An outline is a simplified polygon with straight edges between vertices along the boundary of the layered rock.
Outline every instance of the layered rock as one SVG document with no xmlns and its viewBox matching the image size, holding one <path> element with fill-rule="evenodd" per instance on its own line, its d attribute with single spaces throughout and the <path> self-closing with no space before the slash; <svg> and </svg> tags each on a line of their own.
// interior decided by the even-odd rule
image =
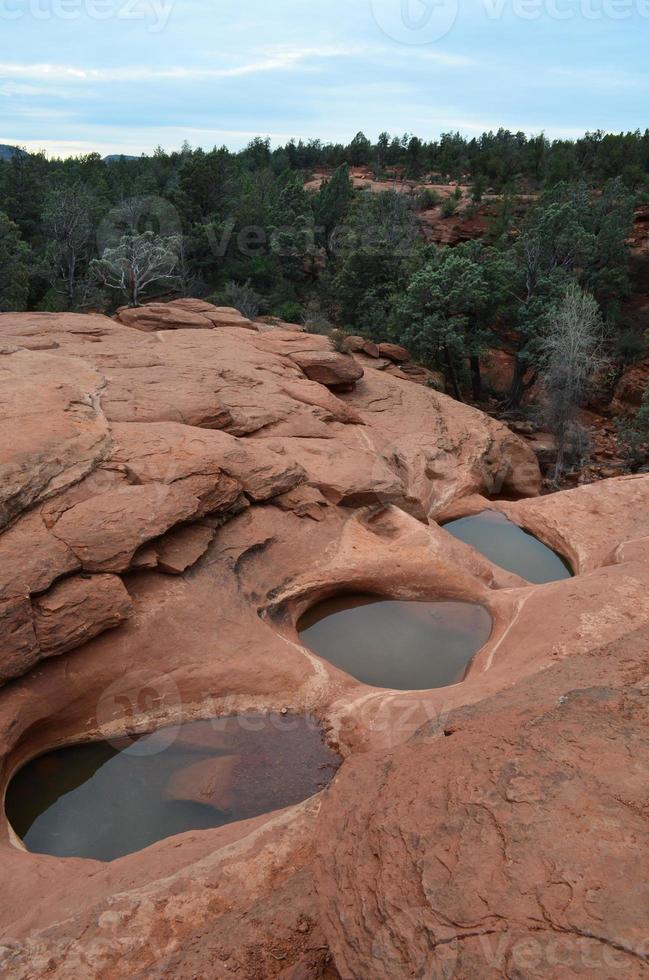
<svg viewBox="0 0 649 980">
<path fill-rule="evenodd" d="M 392 501 L 424 521 L 435 514 L 449 496 L 473 492 L 537 493 L 541 484 L 533 456 L 503 428 L 475 412 L 405 382 L 408 364 L 401 363 L 395 379 L 384 372 L 382 360 L 370 371 L 351 356 L 332 352 L 328 339 L 280 328 L 261 335 L 237 314 L 195 299 L 121 310 L 117 322 L 100 316 L 42 314 L 0 315 L 3 381 L 0 395 L 9 422 L 2 451 L 3 493 L 0 520 L 9 529 L 0 538 L 0 592 L 14 637 L 5 678 L 44 655 L 33 628 L 33 599 L 41 601 L 60 579 L 79 571 L 101 576 L 146 568 L 181 575 L 205 554 L 217 527 L 250 505 L 280 497 L 284 507 L 319 520 L 323 503 L 350 507 Z M 78 618 L 80 638 L 116 623 L 110 607 L 97 600 Z M 74 632 L 65 628 L 61 640 L 46 647 L 49 652 L 71 647 Z M 402 352 L 395 348 L 390 355 L 403 363 Z M 305 488 L 298 498 L 290 494 L 302 484 Z M 210 517 L 213 525 L 191 526 Z"/>
<path fill-rule="evenodd" d="M 0 528 L 4 527 L 27 508 L 65 489 L 88 474 L 106 454 L 110 445 L 108 425 L 99 405 L 99 393 L 104 383 L 102 376 L 90 365 L 76 358 L 56 356 L 6 346 L 0 349 L 0 410 L 3 422 L 0 438 Z"/>
<path fill-rule="evenodd" d="M 5 743 L 28 755 L 54 737 L 99 735 L 90 708 L 128 664 L 134 665 L 117 690 L 131 727 L 140 692 L 173 672 L 179 695 L 156 716 L 159 725 L 182 709 L 189 718 L 239 707 L 279 706 L 318 711 L 347 757 L 337 781 L 317 799 L 266 818 L 172 839 L 109 865 L 31 856 L 2 843 L 3 869 L 13 882 L 11 905 L 0 905 L 5 942 L 0 958 L 3 972 L 19 979 L 83 971 L 90 976 L 173 975 L 345 977 L 430 975 L 460 978 L 514 976 L 641 977 L 646 975 L 644 878 L 646 754 L 649 565 L 641 561 L 597 568 L 572 580 L 532 589 L 502 576 L 471 549 L 392 507 L 350 513 L 328 505 L 323 521 L 305 520 L 272 504 L 252 507 L 220 530 L 208 559 L 185 581 L 148 573 L 132 583 L 137 612 L 123 631 L 90 644 L 71 658 L 54 659 L 37 677 L 27 678 L 29 701 L 8 689 L 0 706 L 0 730 Z M 303 606 L 334 584 L 409 598 L 449 593 L 488 605 L 496 622 L 494 635 L 464 684 L 444 691 L 394 694 L 367 689 L 301 649 L 291 626 Z M 169 790 L 175 797 L 211 800 L 227 808 L 237 765 L 231 758 L 219 780 L 203 767 Z M 607 488 L 623 509 L 640 484 L 616 480 Z M 575 524 L 570 545 L 578 553 L 591 533 L 585 521 Z M 583 488 L 566 500 L 567 514 L 579 506 Z M 216 751 L 232 754 L 232 746 L 217 732 Z M 558 510 L 563 494 L 549 499 Z"/>
<path fill-rule="evenodd" d="M 649 361 L 645 360 L 633 366 L 626 371 L 616 387 L 611 405 L 611 410 L 614 415 L 632 416 L 637 413 L 642 404 L 643 398 L 649 386 Z"/>
<path fill-rule="evenodd" d="M 2 657 L 2 680 L 7 681 L 24 675 L 41 660 L 73 650 L 104 631 L 117 627 L 127 619 L 131 609 L 131 601 L 123 582 L 115 575 L 98 575 L 94 576 L 74 576 L 64 579 L 42 595 L 32 597 L 26 592 L 5 595 L 0 601 L 0 632 L 3 638 Z"/>
<path fill-rule="evenodd" d="M 130 327 L 147 332 L 154 332 L 160 330 L 198 329 L 212 329 L 216 327 L 237 327 L 255 330 L 254 324 L 235 309 L 215 306 L 205 301 L 194 299 L 180 299 L 165 303 L 152 303 L 136 308 L 122 307 L 117 315 L 120 322 Z"/>
<path fill-rule="evenodd" d="M 402 346 L 391 343 L 382 343 L 378 345 L 379 356 L 384 357 L 395 363 L 400 364 L 410 361 L 410 354 L 408 350 Z"/>
<path fill-rule="evenodd" d="M 331 351 L 309 351 L 291 354 L 291 358 L 304 372 L 307 378 L 334 390 L 351 390 L 357 381 L 363 377 L 363 369 L 351 356 Z"/>
<path fill-rule="evenodd" d="M 331 788 L 296 807 L 211 830 L 186 833 L 109 864 L 47 857 L 20 849 L 5 818 L 0 823 L 0 858 L 5 898 L 0 900 L 0 973 L 13 978 L 232 976 L 246 978 L 487 977 L 643 977 L 649 972 L 644 864 L 649 595 L 649 476 L 615 480 L 543 498 L 535 452 L 507 428 L 423 384 L 413 384 L 405 368 L 365 350 L 343 358 L 357 376 L 344 393 L 309 378 L 299 362 L 332 362 L 328 339 L 283 328 L 263 332 L 221 323 L 168 327 L 185 314 L 210 319 L 202 302 L 182 301 L 171 310 L 146 309 L 150 330 L 97 316 L 0 315 L 0 337 L 15 402 L 26 408 L 34 376 L 44 380 L 31 440 L 7 441 L 3 464 L 11 479 L 0 543 L 1 677 L 18 680 L 0 690 L 0 751 L 3 791 L 16 767 L 50 747 L 242 712 L 311 713 L 346 759 Z M 479 603 L 489 611 L 495 628 L 462 683 L 439 691 L 393 692 L 367 687 L 303 647 L 297 621 L 310 605 L 341 590 L 407 600 L 444 598 Z M 447 534 L 439 521 L 487 507 L 496 507 L 564 554 L 578 573 L 576 578 L 533 588 Z M 184 752 L 214 750 L 219 762 L 188 766 L 167 794 L 225 810 L 250 789 L 237 757 L 236 736 L 204 727 Z"/>
</svg>

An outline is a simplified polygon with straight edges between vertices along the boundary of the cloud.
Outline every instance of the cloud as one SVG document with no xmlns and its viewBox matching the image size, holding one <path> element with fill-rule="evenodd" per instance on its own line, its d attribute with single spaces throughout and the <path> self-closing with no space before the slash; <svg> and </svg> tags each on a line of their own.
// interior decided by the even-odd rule
<svg viewBox="0 0 649 980">
<path fill-rule="evenodd" d="M 334 46 L 308 47 L 290 50 L 279 50 L 255 61 L 232 66 L 202 67 L 194 65 L 169 67 L 145 66 L 127 66 L 116 68 L 86 68 L 73 65 L 42 63 L 25 64 L 15 63 L 0 63 L 0 77 L 71 82 L 81 81 L 103 83 L 170 80 L 179 81 L 191 81 L 205 79 L 234 78 L 268 72 L 288 71 L 307 66 L 314 60 L 348 56 L 361 50 Z"/>
</svg>

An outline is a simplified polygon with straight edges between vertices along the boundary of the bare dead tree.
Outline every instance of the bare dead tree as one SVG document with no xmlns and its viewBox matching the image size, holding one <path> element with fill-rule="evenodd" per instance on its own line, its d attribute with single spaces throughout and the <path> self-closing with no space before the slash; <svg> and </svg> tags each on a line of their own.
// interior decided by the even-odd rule
<svg viewBox="0 0 649 980">
<path fill-rule="evenodd" d="M 546 423 L 557 440 L 557 457 L 554 474 L 554 484 L 558 483 L 565 468 L 567 451 L 571 442 L 578 441 L 581 430 L 577 422 L 578 409 L 585 403 L 594 377 L 605 364 L 603 352 L 604 324 L 599 305 L 593 296 L 583 291 L 577 284 L 573 284 L 567 290 L 560 304 L 551 311 L 548 317 L 547 333 L 542 342 L 540 377 L 546 397 L 544 412 Z"/>
<path fill-rule="evenodd" d="M 178 264 L 181 247 L 181 241 L 179 236 L 164 238 L 148 231 L 142 234 L 124 235 L 117 247 L 105 249 L 101 259 L 93 262 L 93 269 L 98 279 L 105 285 L 122 293 L 131 307 L 139 306 L 142 293 L 150 285 L 161 280 L 175 279 L 174 273 Z"/>
</svg>

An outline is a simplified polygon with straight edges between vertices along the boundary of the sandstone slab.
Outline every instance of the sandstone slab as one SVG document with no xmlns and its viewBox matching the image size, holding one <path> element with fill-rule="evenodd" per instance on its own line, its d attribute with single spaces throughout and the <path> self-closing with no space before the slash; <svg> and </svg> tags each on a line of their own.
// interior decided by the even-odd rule
<svg viewBox="0 0 649 980">
<path fill-rule="evenodd" d="M 99 394 L 104 380 L 92 367 L 79 360 L 17 349 L 14 353 L 0 355 L 0 411 L 3 421 L 0 437 L 0 528 L 5 526 L 28 507 L 63 490 L 90 472 L 106 454 L 110 445 L 108 425 L 99 405 Z"/>
<path fill-rule="evenodd" d="M 45 595 L 33 600 L 35 634 L 42 656 L 47 657 L 60 655 L 90 640 L 106 630 L 115 628 L 127 619 L 131 606 L 130 598 L 120 578 L 111 574 L 85 577 L 74 576 L 59 583 Z"/>
<path fill-rule="evenodd" d="M 127 326 L 146 332 L 154 332 L 160 330 L 198 329 L 212 329 L 216 327 L 234 327 L 255 330 L 256 326 L 236 309 L 216 306 L 206 301 L 190 298 L 172 300 L 167 303 L 150 303 L 136 308 L 124 307 L 118 310 L 117 317 L 119 321 Z"/>
<path fill-rule="evenodd" d="M 354 335 L 347 336 L 347 343 L 350 350 L 354 353 L 362 353 L 369 357 L 376 359 L 380 358 L 379 346 L 375 343 L 363 337 Z"/>
<path fill-rule="evenodd" d="M 401 364 L 410 361 L 411 357 L 409 351 L 405 348 L 399 345 L 391 343 L 380 343 L 378 347 L 380 357 L 386 358 L 390 361 Z"/>
<path fill-rule="evenodd" d="M 347 388 L 352 386 L 363 377 L 364 372 L 360 365 L 350 356 L 332 351 L 311 351 L 290 354 L 292 359 L 304 372 L 309 379 L 333 389 Z"/>
<path fill-rule="evenodd" d="M 190 492 L 163 485 L 129 486 L 102 495 L 68 509 L 54 526 L 53 532 L 74 554 L 88 572 L 122 572 L 128 568 L 137 549 L 146 542 L 163 534 L 176 524 L 186 521 L 200 512 L 200 501 Z"/>
<path fill-rule="evenodd" d="M 176 528 L 168 532 L 155 544 L 155 551 L 157 555 L 157 567 L 163 572 L 174 575 L 181 575 L 197 563 L 206 552 L 215 535 L 215 530 L 207 526 L 197 525 L 193 525 L 185 527 Z"/>
</svg>

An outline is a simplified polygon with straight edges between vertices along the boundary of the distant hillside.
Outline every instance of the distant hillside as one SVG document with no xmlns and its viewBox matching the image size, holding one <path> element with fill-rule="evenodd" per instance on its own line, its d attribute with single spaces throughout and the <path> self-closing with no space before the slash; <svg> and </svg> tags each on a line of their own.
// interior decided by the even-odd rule
<svg viewBox="0 0 649 980">
<path fill-rule="evenodd" d="M 25 151 L 15 146 L 4 144 L 0 144 L 0 161 L 9 161 L 17 154 L 25 154 Z"/>
<path fill-rule="evenodd" d="M 103 160 L 104 163 L 111 163 L 118 162 L 121 160 L 125 160 L 130 161 L 139 159 L 139 157 L 133 155 L 119 154 L 111 154 L 104 157 Z"/>
</svg>

